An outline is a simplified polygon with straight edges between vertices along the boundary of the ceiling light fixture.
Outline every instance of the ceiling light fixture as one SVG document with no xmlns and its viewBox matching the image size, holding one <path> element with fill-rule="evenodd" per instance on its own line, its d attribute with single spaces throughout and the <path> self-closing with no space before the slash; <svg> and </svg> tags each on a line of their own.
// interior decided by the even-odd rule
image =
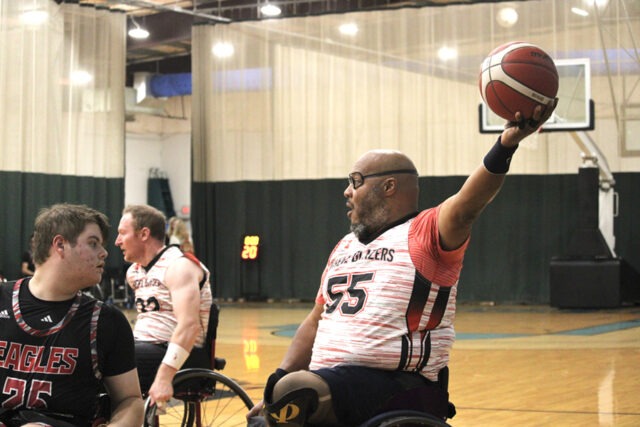
<svg viewBox="0 0 640 427">
<path fill-rule="evenodd" d="M 134 28 L 131 28 L 128 33 L 129 36 L 136 39 L 144 39 L 148 38 L 150 34 L 147 30 L 143 28 L 137 23 L 133 17 L 131 17 L 131 20 L 134 25 Z"/>
<path fill-rule="evenodd" d="M 279 16 L 281 13 L 281 8 L 274 4 L 270 3 L 266 3 L 260 8 L 260 12 L 264 15 L 268 17 L 272 17 Z"/>
<path fill-rule="evenodd" d="M 212 47 L 212 52 L 216 57 L 221 58 L 227 58 L 233 55 L 235 51 L 234 47 L 231 43 L 225 42 L 218 42 Z"/>
<path fill-rule="evenodd" d="M 448 61 L 457 58 L 458 54 L 456 49 L 443 46 L 438 51 L 438 58 L 443 61 Z"/>
<path fill-rule="evenodd" d="M 580 16 L 585 17 L 589 16 L 589 14 L 586 10 L 579 8 L 575 7 L 571 7 L 571 12 L 575 14 Z"/>
<path fill-rule="evenodd" d="M 354 36 L 358 33 L 359 29 L 356 23 L 344 23 L 339 26 L 339 30 L 341 34 L 349 36 Z"/>
<path fill-rule="evenodd" d="M 595 7 L 600 8 L 604 8 L 608 6 L 609 0 L 594 0 L 593 2 Z"/>
<path fill-rule="evenodd" d="M 84 70 L 79 69 L 71 72 L 70 76 L 70 80 L 72 85 L 85 85 L 93 80 L 93 76 L 88 72 Z"/>
<path fill-rule="evenodd" d="M 509 28 L 516 24 L 519 18 L 518 13 L 515 8 L 511 7 L 502 7 L 498 12 L 496 19 L 499 25 L 505 28 Z"/>
<path fill-rule="evenodd" d="M 48 18 L 48 12 L 44 10 L 35 9 L 33 10 L 29 10 L 24 12 L 20 14 L 20 20 L 24 25 L 28 25 L 35 26 L 40 25 L 46 22 Z"/>
<path fill-rule="evenodd" d="M 594 9 L 594 10 L 603 9 L 607 7 L 609 2 L 609 0 L 582 0 L 583 7 L 582 8 L 583 10 L 587 10 Z"/>
</svg>

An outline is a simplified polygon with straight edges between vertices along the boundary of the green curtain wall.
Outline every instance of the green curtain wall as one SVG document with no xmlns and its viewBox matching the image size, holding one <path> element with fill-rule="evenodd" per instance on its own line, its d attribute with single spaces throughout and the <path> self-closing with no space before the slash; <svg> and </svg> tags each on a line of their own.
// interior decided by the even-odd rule
<svg viewBox="0 0 640 427">
<path fill-rule="evenodd" d="M 193 183 L 192 212 L 193 233 L 197 254 L 212 270 L 216 297 L 223 298 L 264 298 L 313 300 L 326 259 L 336 243 L 348 230 L 345 201 L 342 195 L 347 180 L 328 179 L 324 180 L 215 183 Z M 565 255 L 577 218 L 577 175 L 523 175 L 509 177 L 500 194 L 475 224 L 460 283 L 459 300 L 529 303 L 549 303 L 549 265 L 552 257 Z M 84 203 L 107 214 L 113 227 L 108 244 L 109 255 L 107 266 L 119 271 L 124 265 L 120 251 L 113 245 L 116 228 L 124 202 L 124 180 L 10 172 L 0 172 L 0 195 L 3 206 L 0 216 L 0 270 L 9 279 L 18 278 L 21 254 L 26 250 L 33 221 L 40 208 L 59 202 Z M 619 215 L 615 221 L 616 252 L 638 271 L 640 267 L 640 198 L 636 196 L 640 183 L 640 173 L 615 173 L 616 189 L 619 194 Z M 421 208 L 432 206 L 458 190 L 465 177 L 421 177 Z M 260 256 L 257 262 L 240 261 L 243 234 L 257 234 L 261 236 Z"/>
<path fill-rule="evenodd" d="M 349 230 L 343 194 L 347 179 L 328 179 L 323 180 L 213 183 L 194 183 L 192 190 L 192 223 L 197 255 L 212 269 L 215 296 L 222 298 L 264 298 L 313 300 L 327 258 L 337 241 Z M 578 186 L 577 174 L 565 175 L 522 175 L 509 177 L 499 195 L 475 224 L 459 285 L 459 300 L 543 304 L 549 303 L 549 265 L 552 257 L 568 255 L 567 248 L 577 220 Z M 615 189 L 620 195 L 620 212 L 615 221 L 616 252 L 637 270 L 640 266 L 640 201 L 636 194 L 640 184 L 640 174 L 634 173 L 615 174 L 617 183 Z M 421 208 L 433 206 L 458 190 L 466 177 L 425 177 L 421 179 Z M 260 258 L 254 262 L 242 261 L 240 256 L 243 234 L 257 234 L 261 237 Z"/>
<path fill-rule="evenodd" d="M 121 269 L 124 264 L 120 250 L 114 246 L 117 226 L 124 204 L 124 178 L 98 178 L 0 171 L 0 199 L 3 205 L 0 216 L 0 270 L 8 280 L 20 278 L 20 266 L 21 256 L 28 248 L 28 242 L 35 218 L 40 209 L 55 203 L 64 202 L 79 204 L 85 204 L 106 214 L 110 220 L 111 228 L 107 247 L 109 254 L 107 261 L 107 268 Z"/>
</svg>

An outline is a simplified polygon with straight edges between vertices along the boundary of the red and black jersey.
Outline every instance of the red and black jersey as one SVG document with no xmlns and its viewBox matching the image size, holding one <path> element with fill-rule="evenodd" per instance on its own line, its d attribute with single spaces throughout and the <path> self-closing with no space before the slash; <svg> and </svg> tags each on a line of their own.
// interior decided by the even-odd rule
<svg viewBox="0 0 640 427">
<path fill-rule="evenodd" d="M 32 409 L 68 420 L 76 425 L 88 425 L 95 413 L 98 394 L 101 390 L 101 380 L 104 374 L 109 376 L 127 372 L 135 367 L 131 329 L 125 317 L 116 309 L 81 293 L 70 301 L 52 302 L 38 300 L 28 289 L 29 278 L 0 285 L 0 402 L 4 409 Z M 98 334 L 112 329 L 111 336 L 100 337 L 101 346 L 98 341 Z M 112 324 L 105 328 L 107 321 Z"/>
</svg>

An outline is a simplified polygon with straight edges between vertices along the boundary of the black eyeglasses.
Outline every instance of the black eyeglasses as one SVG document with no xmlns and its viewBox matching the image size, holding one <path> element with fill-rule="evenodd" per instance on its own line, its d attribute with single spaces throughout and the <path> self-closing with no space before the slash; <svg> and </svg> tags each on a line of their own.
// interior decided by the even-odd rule
<svg viewBox="0 0 640 427">
<path fill-rule="evenodd" d="M 350 185 L 352 185 L 354 190 L 358 188 L 364 184 L 365 178 L 372 177 L 376 177 L 395 174 L 408 174 L 419 175 L 415 169 L 400 169 L 398 170 L 394 170 L 376 173 L 365 175 L 359 172 L 353 172 L 348 175 L 348 181 Z"/>
</svg>

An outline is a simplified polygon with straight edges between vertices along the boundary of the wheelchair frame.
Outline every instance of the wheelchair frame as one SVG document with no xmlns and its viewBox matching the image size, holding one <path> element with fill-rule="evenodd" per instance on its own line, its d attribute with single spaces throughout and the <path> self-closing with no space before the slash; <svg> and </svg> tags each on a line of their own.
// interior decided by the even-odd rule
<svg viewBox="0 0 640 427">
<path fill-rule="evenodd" d="M 144 420 L 143 427 L 200 427 L 217 425 L 246 425 L 245 415 L 254 405 L 251 399 L 240 385 L 230 378 L 216 371 L 222 370 L 227 362 L 223 359 L 215 357 L 215 344 L 219 315 L 219 307 L 215 304 L 211 305 L 209 323 L 207 328 L 205 344 L 210 360 L 211 369 L 191 368 L 179 370 L 173 380 L 174 396 L 167 404 L 164 414 L 158 414 L 156 405 L 150 405 L 150 398 L 145 399 Z"/>
<path fill-rule="evenodd" d="M 206 369 L 191 368 L 182 370 L 177 373 L 173 382 L 174 396 L 168 403 L 164 415 L 158 415 L 156 405 L 151 405 L 148 397 L 145 403 L 144 427 L 164 427 L 168 426 L 195 427 L 226 425 L 246 425 L 245 415 L 253 406 L 253 402 L 241 386 L 233 380 L 215 371 Z"/>
<path fill-rule="evenodd" d="M 394 410 L 377 415 L 361 425 L 360 427 L 384 427 L 407 426 L 450 427 L 452 427 L 443 420 L 434 416 L 419 411 L 403 410 Z"/>
<path fill-rule="evenodd" d="M 230 378 L 216 371 L 224 368 L 226 361 L 215 357 L 215 343 L 219 312 L 219 307 L 213 303 L 210 312 L 210 318 L 206 336 L 206 344 L 210 357 L 212 369 L 193 368 L 180 370 L 173 379 L 174 397 L 169 401 L 164 415 L 158 415 L 156 405 L 151 405 L 148 397 L 145 402 L 143 427 L 196 427 L 228 425 L 246 425 L 245 415 L 255 404 L 240 385 Z M 358 427 L 384 427 L 405 426 L 452 427 L 444 420 L 423 412 L 408 410 L 392 410 L 378 415 L 363 423 Z M 444 390 L 448 390 L 448 370 L 446 366 L 439 374 L 438 383 Z"/>
</svg>

